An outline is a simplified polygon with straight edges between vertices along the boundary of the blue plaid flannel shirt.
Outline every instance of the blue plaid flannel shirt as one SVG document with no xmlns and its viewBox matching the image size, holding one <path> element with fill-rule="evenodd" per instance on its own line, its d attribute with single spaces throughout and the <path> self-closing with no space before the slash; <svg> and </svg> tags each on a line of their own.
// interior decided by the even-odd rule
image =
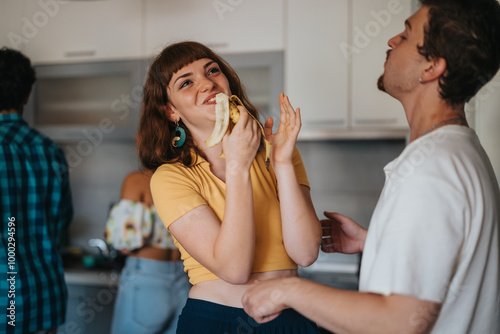
<svg viewBox="0 0 500 334">
<path fill-rule="evenodd" d="M 56 327 L 65 321 L 67 294 L 61 257 L 59 251 L 60 241 L 72 218 L 73 212 L 69 183 L 68 166 L 63 150 L 46 137 L 30 127 L 19 114 L 0 114 L 0 224 L 1 228 L 0 259 L 0 333 L 26 333 Z"/>
</svg>

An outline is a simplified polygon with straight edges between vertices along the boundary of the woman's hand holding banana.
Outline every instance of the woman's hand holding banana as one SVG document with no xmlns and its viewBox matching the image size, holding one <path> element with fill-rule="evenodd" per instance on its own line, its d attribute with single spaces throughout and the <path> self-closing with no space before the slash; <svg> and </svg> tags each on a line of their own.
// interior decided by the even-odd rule
<svg viewBox="0 0 500 334">
<path fill-rule="evenodd" d="M 260 145 L 261 132 L 256 121 L 250 117 L 244 106 L 237 106 L 240 112 L 240 116 L 238 121 L 234 126 L 231 132 L 227 131 L 222 140 L 222 144 L 225 160 L 226 158 L 226 173 L 231 171 L 236 172 L 240 170 L 248 171 Z"/>
<path fill-rule="evenodd" d="M 269 162 L 271 147 L 271 143 L 266 138 L 264 134 L 264 129 L 262 125 L 255 116 L 249 113 L 238 97 L 234 95 L 230 97 L 223 93 L 216 94 L 216 104 L 215 108 L 216 118 L 216 123 L 213 131 L 209 137 L 205 141 L 206 147 L 212 147 L 218 144 L 226 134 L 226 132 L 231 132 L 234 127 L 238 122 L 240 118 L 240 112 L 242 112 L 254 120 L 256 124 L 260 127 L 261 134 L 264 138 L 266 154 L 266 166 L 269 171 Z M 224 151 L 220 156 L 224 156 Z"/>
</svg>

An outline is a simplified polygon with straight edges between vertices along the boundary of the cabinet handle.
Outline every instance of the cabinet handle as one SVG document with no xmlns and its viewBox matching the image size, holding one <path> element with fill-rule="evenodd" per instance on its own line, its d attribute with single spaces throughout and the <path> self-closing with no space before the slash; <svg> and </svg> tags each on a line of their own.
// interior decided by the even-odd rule
<svg viewBox="0 0 500 334">
<path fill-rule="evenodd" d="M 361 125 L 373 125 L 388 124 L 392 124 L 397 123 L 397 118 L 395 117 L 393 118 L 383 118 L 363 119 L 355 119 L 355 123 Z"/>
<path fill-rule="evenodd" d="M 81 51 L 68 51 L 64 53 L 64 56 L 69 58 L 74 57 L 92 57 L 96 55 L 96 50 L 83 50 Z"/>
<path fill-rule="evenodd" d="M 338 125 L 342 125 L 346 123 L 345 120 L 346 119 L 340 118 L 337 119 L 321 121 L 303 121 L 304 126 L 305 125 L 314 126 L 319 126 Z"/>
<path fill-rule="evenodd" d="M 344 119 L 337 119 L 329 121 L 323 123 L 323 124 L 338 125 L 344 125 L 346 123 Z"/>
</svg>

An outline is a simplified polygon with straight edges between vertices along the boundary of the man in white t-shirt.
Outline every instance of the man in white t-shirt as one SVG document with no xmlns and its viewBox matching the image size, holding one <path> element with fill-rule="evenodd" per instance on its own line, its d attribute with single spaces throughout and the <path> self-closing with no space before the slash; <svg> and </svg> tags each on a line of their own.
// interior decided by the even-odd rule
<svg viewBox="0 0 500 334">
<path fill-rule="evenodd" d="M 350 219 L 337 213 L 325 213 L 329 219 L 322 221 L 324 233 L 323 252 L 363 253 L 359 292 L 335 289 L 297 278 L 259 282 L 243 296 L 244 309 L 258 322 L 266 322 L 274 318 L 285 308 L 293 308 L 324 327 L 336 333 L 500 333 L 500 259 L 499 248 L 500 192 L 491 164 L 474 131 L 468 127 L 463 105 L 497 72 L 500 65 L 500 4 L 495 0 L 420 0 L 421 8 L 405 22 L 405 31 L 390 39 L 384 73 L 378 81 L 379 88 L 402 102 L 410 127 L 410 142 L 401 155 L 385 167 L 386 181 L 367 231 Z"/>
</svg>

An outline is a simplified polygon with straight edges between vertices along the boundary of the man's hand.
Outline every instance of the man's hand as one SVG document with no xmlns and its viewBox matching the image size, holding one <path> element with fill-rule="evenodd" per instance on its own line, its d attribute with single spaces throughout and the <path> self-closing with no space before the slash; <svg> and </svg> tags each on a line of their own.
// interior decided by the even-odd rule
<svg viewBox="0 0 500 334">
<path fill-rule="evenodd" d="M 321 246 L 322 251 L 329 253 L 335 252 L 347 254 L 355 254 L 363 251 L 367 230 L 359 225 L 351 219 L 338 213 L 324 212 L 325 216 L 330 219 L 321 220 L 323 231 L 322 245 Z"/>
<path fill-rule="evenodd" d="M 298 288 L 301 279 L 297 277 L 289 277 L 287 278 L 279 278 L 262 281 L 258 281 L 250 288 L 246 291 L 242 298 L 242 302 L 244 309 L 256 322 L 261 323 L 269 322 L 279 316 L 282 310 L 289 307 L 287 304 L 287 294 L 294 291 Z"/>
</svg>

